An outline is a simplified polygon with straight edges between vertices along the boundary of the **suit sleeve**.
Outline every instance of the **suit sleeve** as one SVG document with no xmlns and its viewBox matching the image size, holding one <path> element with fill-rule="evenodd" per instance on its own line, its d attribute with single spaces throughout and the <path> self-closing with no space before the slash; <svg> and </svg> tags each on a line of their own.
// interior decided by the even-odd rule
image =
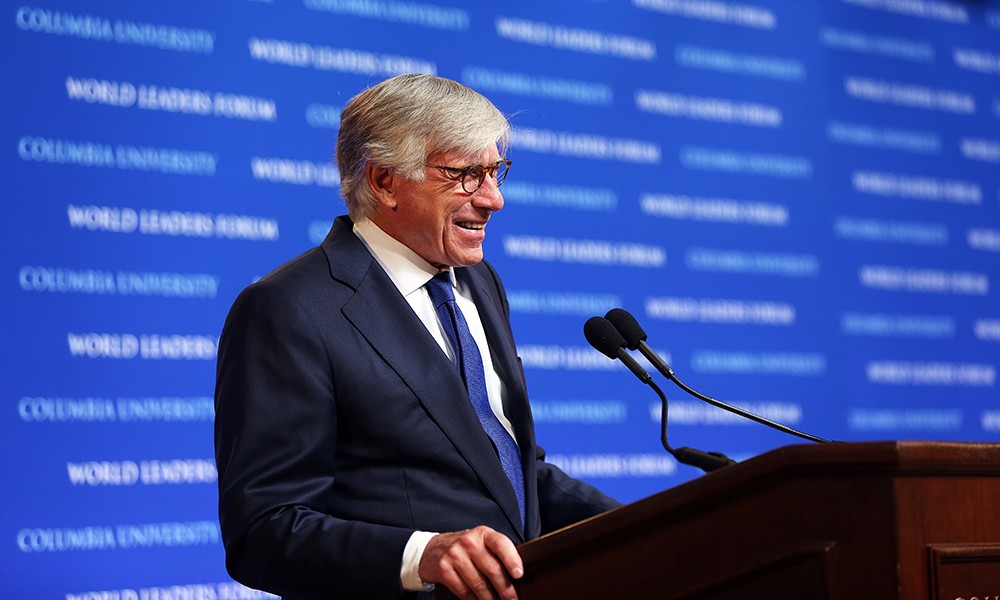
<svg viewBox="0 0 1000 600">
<path fill-rule="evenodd" d="M 413 530 L 338 519 L 327 502 L 336 478 L 337 408 L 333 382 L 336 374 L 309 310 L 278 282 L 261 282 L 242 292 L 230 312 L 220 340 L 217 373 L 215 442 L 219 476 L 219 512 L 228 572 L 237 580 L 252 587 L 295 598 L 326 598 L 341 594 L 347 597 L 394 598 L 400 594 L 399 573 L 403 549 Z"/>
<path fill-rule="evenodd" d="M 544 462 L 544 452 L 539 448 L 537 463 L 539 508 L 541 524 L 541 535 L 543 535 L 620 506 L 620 502 L 606 495 L 598 489 L 582 481 L 571 477 L 554 465 Z"/>
</svg>

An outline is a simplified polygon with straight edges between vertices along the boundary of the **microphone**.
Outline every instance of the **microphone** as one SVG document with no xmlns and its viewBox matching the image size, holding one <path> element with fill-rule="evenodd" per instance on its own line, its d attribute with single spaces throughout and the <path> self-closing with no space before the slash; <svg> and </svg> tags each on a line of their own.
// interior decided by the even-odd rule
<svg viewBox="0 0 1000 600">
<path fill-rule="evenodd" d="M 594 316 L 586 321 L 584 327 L 584 333 L 587 340 L 593 347 L 613 360 L 617 358 L 622 362 L 644 383 L 653 385 L 652 378 L 648 373 L 625 349 L 626 341 L 618 330 L 605 318 Z"/>
<path fill-rule="evenodd" d="M 668 402 L 666 396 L 648 373 L 625 349 L 626 340 L 613 324 L 605 318 L 594 316 L 585 322 L 584 333 L 587 340 L 593 347 L 613 360 L 617 358 L 622 362 L 644 383 L 650 386 L 659 396 L 662 404 L 661 419 L 661 444 L 678 462 L 699 468 L 706 472 L 712 471 L 736 462 L 723 454 L 715 452 L 707 452 L 687 447 L 675 449 L 670 446 L 667 440 Z"/>
<path fill-rule="evenodd" d="M 619 308 L 613 308 L 606 313 L 605 317 L 625 340 L 625 346 L 631 350 L 639 350 L 656 369 L 669 379 L 675 379 L 674 372 L 670 367 L 645 341 L 648 336 L 631 314 L 626 310 Z"/>
<path fill-rule="evenodd" d="M 689 394 L 714 406 L 785 433 L 818 443 L 830 443 L 825 439 L 802 432 L 697 392 L 680 381 L 666 362 L 646 343 L 647 335 L 632 315 L 626 310 L 619 308 L 609 310 L 605 317 L 625 340 L 625 346 L 631 350 L 639 350 L 659 372 Z"/>
</svg>

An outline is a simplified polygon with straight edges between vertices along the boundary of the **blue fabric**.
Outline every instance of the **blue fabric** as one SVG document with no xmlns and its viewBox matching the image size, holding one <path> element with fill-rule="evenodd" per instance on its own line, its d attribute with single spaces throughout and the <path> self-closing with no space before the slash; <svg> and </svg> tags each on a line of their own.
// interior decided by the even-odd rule
<svg viewBox="0 0 1000 600">
<path fill-rule="evenodd" d="M 502 467 L 513 487 L 518 503 L 523 528 L 525 516 L 525 494 L 522 468 L 516 443 L 500 422 L 489 403 L 482 357 L 461 311 L 456 302 L 448 272 L 442 272 L 430 280 L 426 285 L 446 334 L 454 350 L 456 366 L 461 373 L 471 400 L 481 424 L 496 448 Z"/>
</svg>

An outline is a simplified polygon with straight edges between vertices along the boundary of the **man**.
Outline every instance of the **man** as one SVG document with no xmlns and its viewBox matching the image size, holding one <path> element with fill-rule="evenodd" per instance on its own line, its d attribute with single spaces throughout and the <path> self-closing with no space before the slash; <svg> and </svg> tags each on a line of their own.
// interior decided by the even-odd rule
<svg viewBox="0 0 1000 600">
<path fill-rule="evenodd" d="M 216 452 L 219 472 L 220 520 L 230 574 L 244 584 L 294 598 L 395 598 L 443 584 L 462 598 L 516 598 L 512 583 L 524 570 L 514 545 L 617 506 L 617 502 L 545 463 L 535 440 L 523 373 L 515 351 L 504 288 L 481 252 L 487 222 L 504 204 L 499 189 L 510 163 L 503 158 L 510 124 L 486 98 L 454 81 L 423 75 L 402 75 L 383 82 L 353 98 L 342 114 L 336 153 L 350 218 L 338 217 L 325 241 L 247 288 L 234 303 L 220 340 L 216 395 Z"/>
</svg>

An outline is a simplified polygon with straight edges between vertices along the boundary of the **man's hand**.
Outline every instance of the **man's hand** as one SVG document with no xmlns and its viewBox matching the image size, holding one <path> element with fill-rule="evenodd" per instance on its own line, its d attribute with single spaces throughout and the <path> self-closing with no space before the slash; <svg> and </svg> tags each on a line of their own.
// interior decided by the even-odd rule
<svg viewBox="0 0 1000 600">
<path fill-rule="evenodd" d="M 419 562 L 418 574 L 423 582 L 445 585 L 450 591 L 463 600 L 501 598 L 507 600 L 516 600 L 517 596 L 510 579 L 519 579 L 523 574 L 523 564 L 512 541 L 504 535 L 486 526 L 480 526 L 470 530 L 436 535 L 428 543 Z"/>
</svg>

